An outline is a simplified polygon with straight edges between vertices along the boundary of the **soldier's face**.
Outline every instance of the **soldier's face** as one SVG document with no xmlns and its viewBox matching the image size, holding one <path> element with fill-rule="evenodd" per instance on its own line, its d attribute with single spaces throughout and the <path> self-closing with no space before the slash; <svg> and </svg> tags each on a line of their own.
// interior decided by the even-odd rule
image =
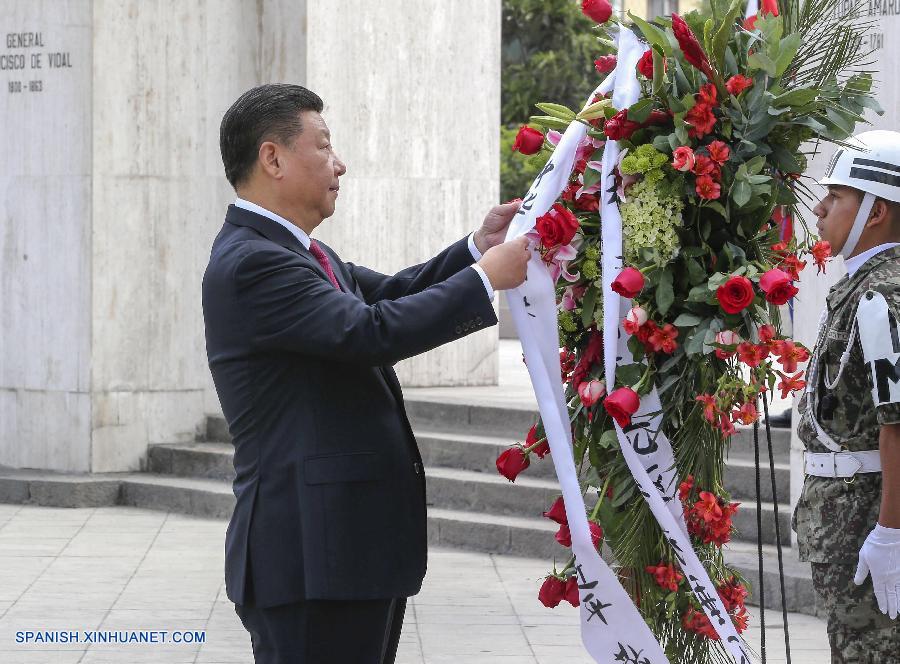
<svg viewBox="0 0 900 664">
<path fill-rule="evenodd" d="M 831 245 L 833 254 L 836 255 L 845 244 L 860 206 L 862 198 L 857 190 L 849 187 L 841 186 L 829 186 L 827 195 L 814 207 L 813 212 L 819 220 L 816 225 L 821 239 L 828 241 Z"/>
</svg>

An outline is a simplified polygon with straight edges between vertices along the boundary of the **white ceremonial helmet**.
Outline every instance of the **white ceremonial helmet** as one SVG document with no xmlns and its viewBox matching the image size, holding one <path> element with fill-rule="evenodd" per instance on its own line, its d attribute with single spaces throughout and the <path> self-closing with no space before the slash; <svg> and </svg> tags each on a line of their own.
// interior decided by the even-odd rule
<svg viewBox="0 0 900 664">
<path fill-rule="evenodd" d="M 822 186 L 843 185 L 863 191 L 864 196 L 849 236 L 838 254 L 846 258 L 851 255 L 857 244 L 876 198 L 900 203 L 900 132 L 881 130 L 873 130 L 856 135 L 847 141 L 847 145 L 838 149 L 833 155 L 823 178 L 819 181 Z"/>
</svg>

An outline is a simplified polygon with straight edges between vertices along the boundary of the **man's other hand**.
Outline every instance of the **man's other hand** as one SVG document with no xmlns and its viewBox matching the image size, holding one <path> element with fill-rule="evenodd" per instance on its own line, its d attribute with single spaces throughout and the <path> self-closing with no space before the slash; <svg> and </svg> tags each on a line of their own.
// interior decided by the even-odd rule
<svg viewBox="0 0 900 664">
<path fill-rule="evenodd" d="M 500 205 L 494 206 L 486 216 L 481 227 L 474 234 L 473 240 L 479 251 L 484 254 L 491 248 L 502 244 L 505 240 L 509 224 L 518 211 L 521 204 L 521 199 L 517 199 Z"/>
<path fill-rule="evenodd" d="M 517 287 L 523 283 L 526 276 L 527 264 L 532 254 L 528 247 L 529 239 L 523 236 L 508 242 L 504 242 L 488 249 L 477 264 L 484 270 L 494 290 L 505 290 Z"/>
</svg>

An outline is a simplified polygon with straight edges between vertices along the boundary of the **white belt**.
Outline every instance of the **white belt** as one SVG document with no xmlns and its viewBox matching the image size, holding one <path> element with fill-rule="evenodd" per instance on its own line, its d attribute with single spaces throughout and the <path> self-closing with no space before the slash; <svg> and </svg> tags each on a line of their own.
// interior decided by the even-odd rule
<svg viewBox="0 0 900 664">
<path fill-rule="evenodd" d="M 858 473 L 866 473 L 881 472 L 880 450 L 868 450 L 855 452 L 847 451 L 842 452 L 816 453 L 805 452 L 805 474 L 813 476 L 831 478 L 847 478 L 852 477 Z"/>
</svg>

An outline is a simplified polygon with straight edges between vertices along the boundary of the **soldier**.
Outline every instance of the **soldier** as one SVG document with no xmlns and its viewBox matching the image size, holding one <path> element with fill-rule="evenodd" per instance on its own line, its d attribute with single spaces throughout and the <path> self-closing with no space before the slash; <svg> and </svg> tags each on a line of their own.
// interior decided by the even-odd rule
<svg viewBox="0 0 900 664">
<path fill-rule="evenodd" d="M 900 587 L 900 328 L 900 132 L 872 131 L 861 134 L 834 155 L 822 184 L 828 186 L 828 194 L 814 209 L 820 234 L 844 258 L 848 273 L 830 290 L 807 377 L 807 389 L 801 401 L 798 434 L 806 446 L 804 487 L 793 518 L 801 560 L 811 561 L 813 585 L 825 605 L 833 663 L 900 663 L 900 623 L 897 619 Z"/>
</svg>

